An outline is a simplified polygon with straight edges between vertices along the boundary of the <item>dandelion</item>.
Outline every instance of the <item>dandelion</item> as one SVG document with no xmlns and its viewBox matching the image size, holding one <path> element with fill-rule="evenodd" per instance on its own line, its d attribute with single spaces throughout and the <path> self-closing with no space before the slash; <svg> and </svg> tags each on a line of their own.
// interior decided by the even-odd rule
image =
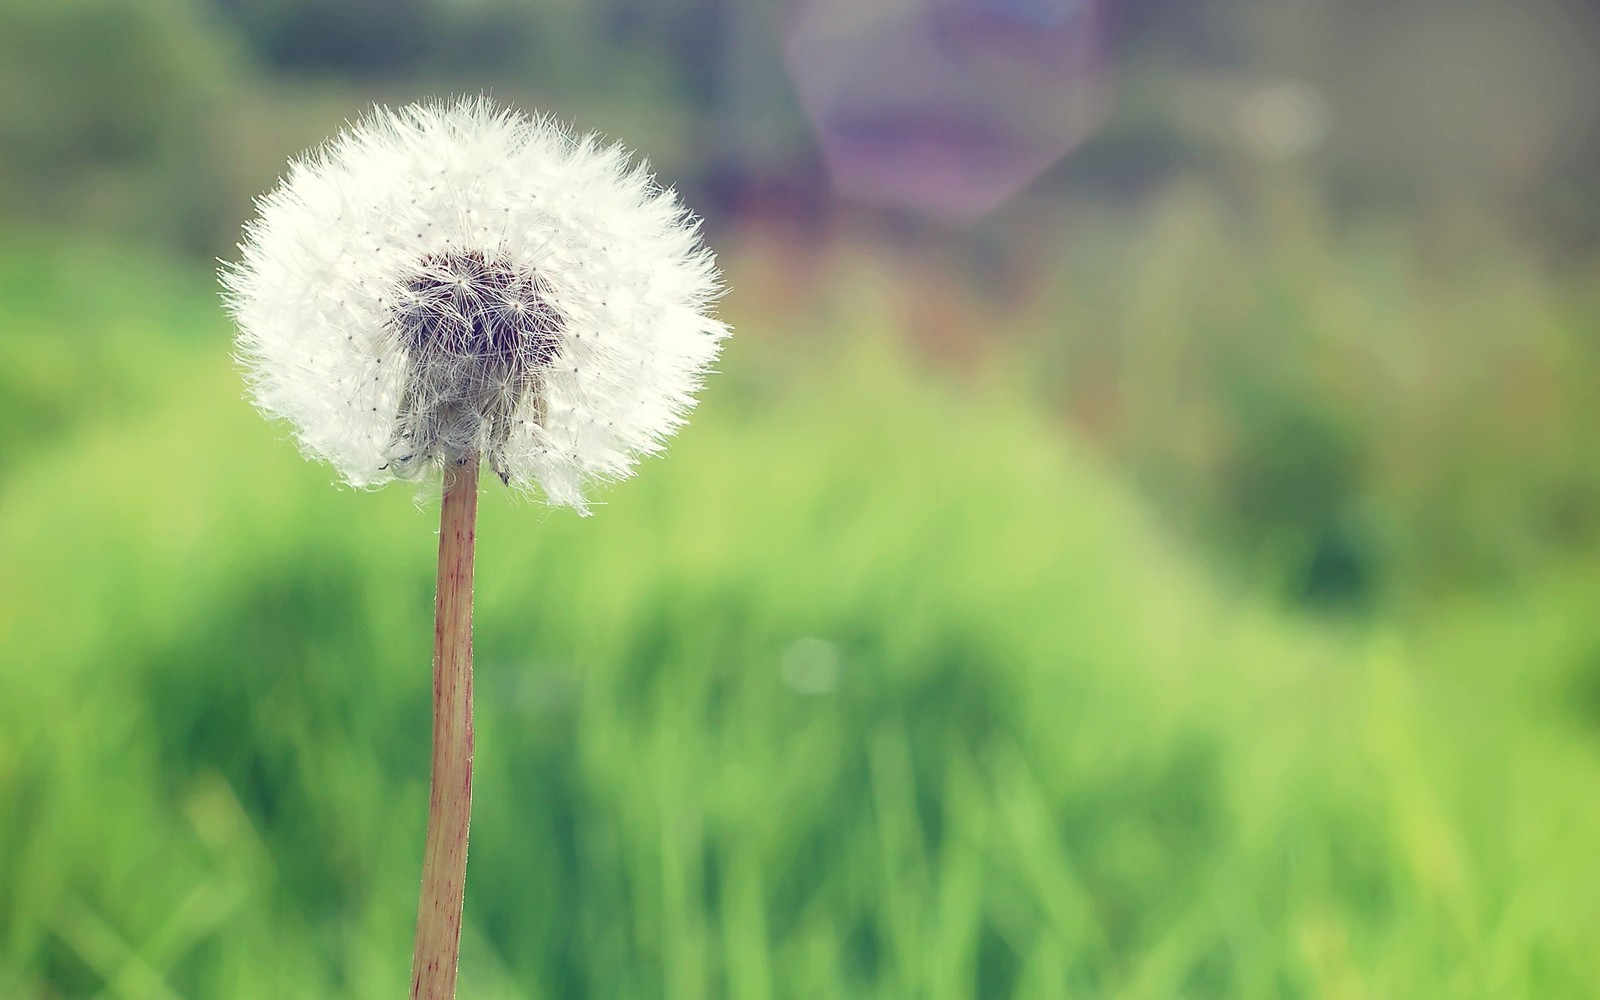
<svg viewBox="0 0 1600 1000">
<path fill-rule="evenodd" d="M 621 148 L 574 136 L 551 122 L 470 99 L 376 111 L 297 162 L 247 225 L 239 263 L 223 265 L 224 298 L 238 325 L 237 352 L 256 403 L 267 415 L 288 419 L 304 452 L 331 464 L 351 486 L 439 478 L 442 488 L 436 627 L 433 774 L 412 996 L 446 1000 L 454 995 L 471 785 L 471 588 L 479 468 L 484 463 L 509 487 L 585 513 L 593 484 L 629 476 L 639 457 L 659 450 L 682 422 L 728 331 L 709 311 L 720 290 L 712 255 L 700 242 L 696 220 Z"/>
</svg>

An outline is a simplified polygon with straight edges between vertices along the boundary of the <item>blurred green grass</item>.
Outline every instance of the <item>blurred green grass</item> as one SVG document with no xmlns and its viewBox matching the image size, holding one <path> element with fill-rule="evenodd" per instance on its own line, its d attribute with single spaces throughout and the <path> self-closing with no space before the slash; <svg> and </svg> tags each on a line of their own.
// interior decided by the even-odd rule
<svg viewBox="0 0 1600 1000">
<path fill-rule="evenodd" d="M 1591 928 L 1600 925 L 1597 576 L 1556 569 L 1510 596 L 1452 598 L 1420 617 L 1379 612 L 1330 625 L 1216 583 L 1135 495 L 1034 403 L 1022 359 L 996 359 L 960 385 L 892 343 L 884 314 L 865 306 L 803 353 L 741 337 L 686 433 L 586 521 L 485 493 L 478 583 L 479 763 L 461 997 L 532 997 L 1588 997 L 1600 992 Z M 368 495 L 338 488 L 244 404 L 209 276 L 114 250 L 24 241 L 0 257 L 0 397 L 7 433 L 0 468 L 0 996 L 251 1000 L 404 995 L 426 796 L 433 510 L 406 487 Z"/>
</svg>

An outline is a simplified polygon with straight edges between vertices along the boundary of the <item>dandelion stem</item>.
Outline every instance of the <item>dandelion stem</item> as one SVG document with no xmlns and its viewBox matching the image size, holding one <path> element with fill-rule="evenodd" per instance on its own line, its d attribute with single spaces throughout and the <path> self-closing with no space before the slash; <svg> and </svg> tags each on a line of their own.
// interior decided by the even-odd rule
<svg viewBox="0 0 1600 1000">
<path fill-rule="evenodd" d="M 472 696 L 472 596 L 479 459 L 475 454 L 446 470 L 442 502 L 436 602 L 431 793 L 412 979 L 411 1000 L 454 1000 L 464 895 L 471 794 L 473 749 Z"/>
</svg>

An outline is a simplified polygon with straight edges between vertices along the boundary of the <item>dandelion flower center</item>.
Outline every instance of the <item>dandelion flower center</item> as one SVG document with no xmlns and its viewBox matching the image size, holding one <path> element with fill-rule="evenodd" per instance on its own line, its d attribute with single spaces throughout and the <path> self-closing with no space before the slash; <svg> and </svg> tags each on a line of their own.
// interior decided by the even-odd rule
<svg viewBox="0 0 1600 1000">
<path fill-rule="evenodd" d="M 438 458 L 448 463 L 459 461 L 481 447 L 495 472 L 507 477 L 501 450 L 512 431 L 520 405 L 531 396 L 537 416 L 540 377 L 558 353 L 565 324 L 558 310 L 550 303 L 538 273 L 476 251 L 456 251 L 425 256 L 415 274 L 404 281 L 400 302 L 394 307 L 389 324 L 407 364 L 395 425 L 391 460 L 401 468 Z"/>
</svg>

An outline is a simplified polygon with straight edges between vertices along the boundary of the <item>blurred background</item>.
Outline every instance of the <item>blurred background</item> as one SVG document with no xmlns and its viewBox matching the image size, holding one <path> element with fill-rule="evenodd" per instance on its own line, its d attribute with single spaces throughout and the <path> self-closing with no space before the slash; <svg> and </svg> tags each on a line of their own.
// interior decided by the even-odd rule
<svg viewBox="0 0 1600 1000">
<path fill-rule="evenodd" d="M 480 91 L 626 142 L 701 214 L 732 286 L 722 310 L 738 332 L 691 426 L 585 521 L 485 489 L 478 585 L 479 765 L 460 996 L 478 998 L 1139 998 L 1596 997 L 1600 978 L 1600 208 L 1600 13 L 1583 0 L 792 0 L 6 0 L 0 15 L 0 991 L 6 1000 L 399 997 L 406 991 L 425 813 L 435 500 L 402 486 L 371 495 L 338 488 L 244 402 L 213 272 L 286 162 L 374 104 Z"/>
</svg>

